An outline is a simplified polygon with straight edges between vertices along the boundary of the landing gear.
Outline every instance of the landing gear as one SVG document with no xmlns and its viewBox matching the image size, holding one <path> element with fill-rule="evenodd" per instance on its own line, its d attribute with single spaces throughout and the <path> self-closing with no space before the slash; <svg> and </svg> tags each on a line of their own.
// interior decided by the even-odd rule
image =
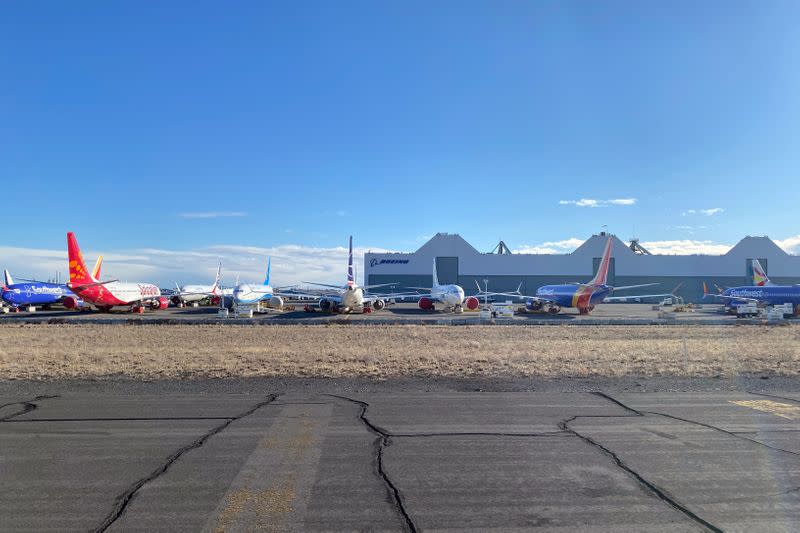
<svg viewBox="0 0 800 533">
<path fill-rule="evenodd" d="M 111 308 L 111 306 L 97 306 L 98 311 L 105 313 L 106 313 L 110 312 Z"/>
<path fill-rule="evenodd" d="M 533 301 L 531 304 L 531 310 L 535 312 L 537 312 L 541 311 L 543 307 L 543 303 L 539 301 Z"/>
<path fill-rule="evenodd" d="M 463 309 L 462 305 L 456 305 L 454 308 L 454 312 L 455 314 L 459 314 L 463 313 Z"/>
<path fill-rule="evenodd" d="M 554 315 L 560 313 L 561 309 L 558 305 L 552 305 L 547 308 L 547 312 Z"/>
</svg>

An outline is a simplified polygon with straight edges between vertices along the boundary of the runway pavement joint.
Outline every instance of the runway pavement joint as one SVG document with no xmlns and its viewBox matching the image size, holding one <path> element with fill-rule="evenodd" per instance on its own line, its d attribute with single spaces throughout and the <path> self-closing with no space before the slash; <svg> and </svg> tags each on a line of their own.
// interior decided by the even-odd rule
<svg viewBox="0 0 800 533">
<path fill-rule="evenodd" d="M 0 405 L 0 414 L 4 408 L 19 405 L 19 409 L 7 415 L 0 417 L 0 422 L 9 421 L 14 418 L 25 414 L 35 410 L 39 407 L 35 402 L 43 400 L 57 398 L 57 395 L 40 395 L 30 400 L 25 400 L 17 402 L 7 403 L 3 405 Z"/>
<path fill-rule="evenodd" d="M 390 434 L 385 430 L 372 423 L 366 416 L 366 412 L 369 405 L 368 403 L 343 396 L 328 394 L 328 396 L 336 398 L 350 402 L 360 406 L 359 418 L 369 431 L 376 435 L 374 444 L 378 474 L 384 483 L 390 496 L 399 514 L 402 518 L 408 531 L 415 533 L 419 530 L 414 523 L 405 507 L 400 491 L 389 477 L 385 469 L 383 459 L 383 453 L 385 448 L 390 445 Z"/>
<path fill-rule="evenodd" d="M 167 472 L 170 466 L 191 450 L 201 447 L 210 438 L 223 431 L 234 422 L 252 414 L 261 408 L 273 402 L 279 395 L 271 394 L 264 400 L 255 404 L 247 410 L 226 420 L 189 444 L 180 448 L 166 459 L 159 467 L 147 476 L 137 481 L 130 486 L 121 494 L 114 499 L 116 503 L 113 509 L 98 527 L 92 530 L 96 533 L 105 532 L 123 513 L 138 491 L 144 486 Z"/>
</svg>

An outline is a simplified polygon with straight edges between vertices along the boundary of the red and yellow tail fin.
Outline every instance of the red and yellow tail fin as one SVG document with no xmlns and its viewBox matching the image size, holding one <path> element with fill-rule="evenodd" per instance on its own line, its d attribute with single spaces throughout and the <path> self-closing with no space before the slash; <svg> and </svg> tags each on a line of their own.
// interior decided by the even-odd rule
<svg viewBox="0 0 800 533">
<path fill-rule="evenodd" d="M 759 286 L 772 285 L 765 271 L 761 265 L 758 259 L 752 259 L 753 279 L 753 284 Z"/>
<path fill-rule="evenodd" d="M 609 235 L 598 270 L 593 280 L 588 285 L 605 285 L 607 281 L 607 277 L 611 258 L 612 242 L 612 237 Z"/>
<path fill-rule="evenodd" d="M 96 281 L 98 281 L 100 276 L 102 266 L 103 256 L 99 255 L 97 259 L 94 267 L 92 273 L 92 278 Z"/>
<path fill-rule="evenodd" d="M 69 280 L 71 284 L 83 284 L 92 283 L 93 281 L 89 274 L 74 233 L 68 231 L 67 236 L 68 249 L 69 271 Z"/>
</svg>

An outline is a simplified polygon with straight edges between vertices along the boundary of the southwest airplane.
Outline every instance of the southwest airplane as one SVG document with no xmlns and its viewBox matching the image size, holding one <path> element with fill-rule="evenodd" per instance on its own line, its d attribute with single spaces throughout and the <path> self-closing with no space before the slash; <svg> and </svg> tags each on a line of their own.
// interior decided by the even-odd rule
<svg viewBox="0 0 800 533">
<path fill-rule="evenodd" d="M 353 256 L 353 239 L 350 235 L 349 242 L 349 249 L 346 285 L 342 286 L 311 282 L 303 282 L 312 285 L 333 289 L 337 292 L 319 297 L 319 308 L 323 311 L 331 311 L 341 313 L 364 312 L 366 308 L 381 310 L 386 306 L 386 296 L 372 295 L 366 295 L 364 291 L 373 288 L 396 285 L 392 283 L 388 284 L 373 285 L 362 287 L 357 286 L 354 275 Z M 295 293 L 296 296 L 318 298 L 314 295 Z M 414 295 L 394 295 L 391 297 L 412 296 Z"/>
<path fill-rule="evenodd" d="M 476 296 L 470 296 L 465 298 L 465 291 L 461 286 L 454 284 L 439 284 L 436 266 L 436 261 L 434 257 L 433 261 L 432 280 L 432 287 L 409 287 L 410 289 L 431 291 L 427 294 L 420 295 L 418 303 L 419 307 L 424 310 L 434 311 L 437 303 L 443 304 L 445 311 L 459 313 L 463 312 L 463 306 L 466 305 L 467 309 L 472 310 L 478 309 L 479 301 Z M 499 293 L 485 293 L 481 291 L 479 294 L 483 296 L 492 296 Z"/>
<path fill-rule="evenodd" d="M 106 312 L 117 306 L 129 306 L 132 311 L 138 310 L 148 306 L 152 309 L 166 309 L 170 302 L 161 295 L 160 289 L 156 285 L 145 283 L 125 283 L 114 280 L 101 282 L 89 275 L 81 252 L 73 232 L 68 232 L 67 237 L 70 281 L 67 285 L 77 297 L 95 306 L 98 310 Z M 63 305 L 69 308 L 77 307 L 77 298 L 67 297 Z"/>
<path fill-rule="evenodd" d="M 4 270 L 5 284 L 0 290 L 0 297 L 13 308 L 41 306 L 46 309 L 55 304 L 66 305 L 67 299 L 76 304 L 75 308 L 83 307 L 84 303 L 64 284 L 27 280 L 23 283 L 15 283 L 9 271 Z M 97 260 L 91 276 L 96 280 L 100 273 L 102 262 L 102 255 Z"/>
<path fill-rule="evenodd" d="M 176 285 L 177 291 L 171 298 L 172 302 L 176 305 L 180 306 L 189 303 L 199 302 L 205 299 L 209 299 L 212 305 L 218 305 L 220 297 L 222 296 L 219 285 L 221 277 L 221 264 L 220 262 L 213 285 L 185 285 L 182 287 Z"/>
<path fill-rule="evenodd" d="M 589 314 L 597 304 L 602 303 L 612 292 L 655 285 L 655 283 L 618 287 L 613 287 L 606 284 L 607 277 L 611 256 L 612 238 L 609 237 L 596 275 L 590 282 L 582 284 L 545 285 L 539 288 L 534 296 L 521 296 L 528 299 L 526 303 L 526 308 L 533 311 L 540 311 L 545 308 L 549 313 L 556 314 L 560 312 L 561 308 L 577 308 L 581 315 Z"/>
<path fill-rule="evenodd" d="M 753 276 L 754 286 L 744 286 L 727 288 L 719 294 L 710 294 L 704 282 L 704 298 L 708 296 L 725 299 L 727 307 L 735 307 L 744 303 L 754 303 L 764 305 L 781 305 L 787 303 L 791 303 L 794 309 L 795 316 L 800 316 L 800 285 L 776 285 L 771 282 L 757 259 L 753 259 Z"/>
</svg>

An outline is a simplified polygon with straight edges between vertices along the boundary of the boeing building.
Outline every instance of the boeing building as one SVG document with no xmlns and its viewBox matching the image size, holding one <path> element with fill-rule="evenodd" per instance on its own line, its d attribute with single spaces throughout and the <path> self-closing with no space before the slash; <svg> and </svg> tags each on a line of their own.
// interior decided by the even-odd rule
<svg viewBox="0 0 800 533">
<path fill-rule="evenodd" d="M 397 283 L 397 289 L 431 286 L 434 263 L 440 283 L 458 283 L 469 294 L 477 291 L 476 282 L 494 292 L 514 291 L 520 285 L 522 294 L 534 294 L 538 287 L 548 284 L 590 281 L 597 269 L 608 235 L 602 233 L 592 236 L 570 254 L 535 254 L 511 253 L 502 242 L 490 253 L 481 253 L 457 234 L 439 233 L 413 253 L 366 253 L 364 269 L 366 284 Z M 612 235 L 612 262 L 608 274 L 608 285 L 617 286 L 657 283 L 658 287 L 646 288 L 645 292 L 674 292 L 688 301 L 700 301 L 703 296 L 703 283 L 728 287 L 752 284 L 752 261 L 757 258 L 774 284 L 800 284 L 800 256 L 790 255 L 767 237 L 745 237 L 723 255 L 652 255 L 635 240 L 628 244 Z M 619 292 L 619 296 L 634 295 L 642 289 Z"/>
</svg>

